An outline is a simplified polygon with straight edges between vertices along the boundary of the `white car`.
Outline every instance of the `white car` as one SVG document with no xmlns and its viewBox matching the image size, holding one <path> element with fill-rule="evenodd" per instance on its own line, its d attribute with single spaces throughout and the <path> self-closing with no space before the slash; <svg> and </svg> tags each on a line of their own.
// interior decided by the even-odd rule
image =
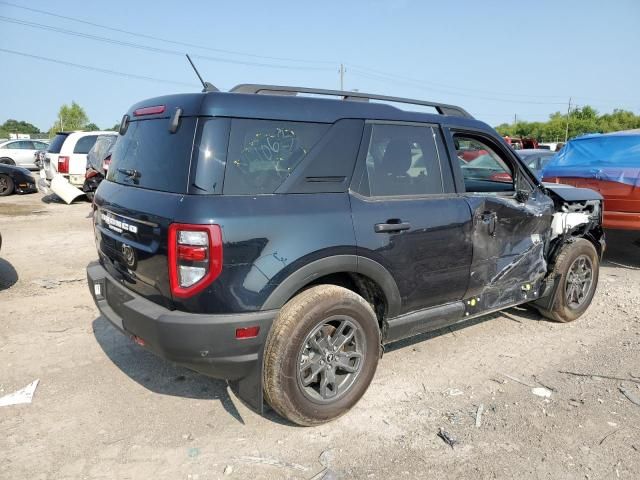
<svg viewBox="0 0 640 480">
<path fill-rule="evenodd" d="M 35 157 L 36 152 L 40 150 L 46 150 L 49 146 L 47 142 L 43 140 L 19 139 L 17 140 L 11 140 L 0 143 L 0 163 L 4 164 L 13 165 L 29 169 L 36 170 Z"/>
<path fill-rule="evenodd" d="M 87 154 L 93 146 L 100 135 L 117 134 L 117 132 L 109 131 L 97 131 L 87 132 L 77 131 L 75 132 L 60 132 L 56 134 L 48 149 L 40 175 L 48 187 L 56 174 L 61 174 L 68 180 L 70 184 L 81 189 L 85 179 L 87 163 Z"/>
</svg>

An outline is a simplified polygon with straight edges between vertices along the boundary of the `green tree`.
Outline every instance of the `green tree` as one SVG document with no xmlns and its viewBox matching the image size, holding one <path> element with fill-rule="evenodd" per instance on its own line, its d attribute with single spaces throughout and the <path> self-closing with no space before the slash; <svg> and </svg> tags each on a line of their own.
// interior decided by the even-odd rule
<svg viewBox="0 0 640 480">
<path fill-rule="evenodd" d="M 589 105 L 581 107 L 576 107 L 569 112 L 568 121 L 566 113 L 556 112 L 550 115 L 547 122 L 530 122 L 522 121 L 515 124 L 503 123 L 495 128 L 502 136 L 519 137 L 530 137 L 542 141 L 564 141 L 568 122 L 568 138 L 572 138 L 590 133 L 604 133 L 623 130 L 640 128 L 640 116 L 628 111 L 617 109 L 609 114 L 600 115 L 598 111 Z"/>
<path fill-rule="evenodd" d="M 94 123 L 88 123 L 84 128 L 84 130 L 89 131 L 97 131 L 101 129 Z"/>
<path fill-rule="evenodd" d="M 60 107 L 56 121 L 53 126 L 49 130 L 49 134 L 51 135 L 60 130 L 68 131 L 85 129 L 89 122 L 89 118 L 83 108 L 74 101 L 73 100 L 70 106 L 65 104 Z"/>
<path fill-rule="evenodd" d="M 9 119 L 0 126 L 0 130 L 6 131 L 12 133 L 35 134 L 40 133 L 40 131 L 37 127 L 32 124 L 25 121 L 18 121 L 13 119 Z"/>
</svg>

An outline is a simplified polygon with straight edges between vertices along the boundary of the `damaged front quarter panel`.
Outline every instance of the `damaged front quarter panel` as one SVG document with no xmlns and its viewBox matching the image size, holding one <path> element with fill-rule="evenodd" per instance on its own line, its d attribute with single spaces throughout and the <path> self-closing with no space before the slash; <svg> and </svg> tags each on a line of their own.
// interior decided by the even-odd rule
<svg viewBox="0 0 640 480">
<path fill-rule="evenodd" d="M 552 272 L 555 261 L 563 245 L 578 238 L 585 238 L 593 243 L 601 259 L 604 253 L 606 244 L 602 227 L 603 209 L 603 199 L 600 194 L 592 190 L 572 187 L 563 185 L 545 184 L 547 194 L 554 200 L 555 209 L 550 228 L 550 233 L 545 255 L 548 266 L 548 271 Z M 539 298 L 533 304 L 544 309 L 549 309 L 554 303 L 558 278 L 548 275 L 543 281 Z"/>
</svg>

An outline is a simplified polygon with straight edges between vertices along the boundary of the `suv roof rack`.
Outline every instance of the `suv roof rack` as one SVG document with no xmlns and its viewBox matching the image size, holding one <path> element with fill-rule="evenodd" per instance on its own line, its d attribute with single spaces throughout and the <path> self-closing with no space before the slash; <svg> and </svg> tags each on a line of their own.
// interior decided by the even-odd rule
<svg viewBox="0 0 640 480">
<path fill-rule="evenodd" d="M 359 92 L 336 90 L 286 86 L 251 84 L 240 84 L 231 89 L 230 92 L 235 93 L 239 93 L 258 94 L 263 93 L 281 95 L 295 95 L 302 93 L 342 97 L 343 100 L 349 100 L 362 101 L 377 100 L 433 107 L 439 114 L 473 119 L 474 117 L 462 108 L 454 105 L 428 101 L 374 94 L 370 94 Z"/>
</svg>

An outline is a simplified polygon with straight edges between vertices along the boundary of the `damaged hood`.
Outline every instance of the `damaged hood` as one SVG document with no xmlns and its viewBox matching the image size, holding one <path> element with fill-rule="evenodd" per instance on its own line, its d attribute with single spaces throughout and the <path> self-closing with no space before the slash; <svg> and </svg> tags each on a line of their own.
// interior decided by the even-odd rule
<svg viewBox="0 0 640 480">
<path fill-rule="evenodd" d="M 570 185 L 545 182 L 542 184 L 546 189 L 552 192 L 564 201 L 569 202 L 580 201 L 599 200 L 603 200 L 603 196 L 599 193 L 591 189 L 574 187 Z"/>
</svg>

